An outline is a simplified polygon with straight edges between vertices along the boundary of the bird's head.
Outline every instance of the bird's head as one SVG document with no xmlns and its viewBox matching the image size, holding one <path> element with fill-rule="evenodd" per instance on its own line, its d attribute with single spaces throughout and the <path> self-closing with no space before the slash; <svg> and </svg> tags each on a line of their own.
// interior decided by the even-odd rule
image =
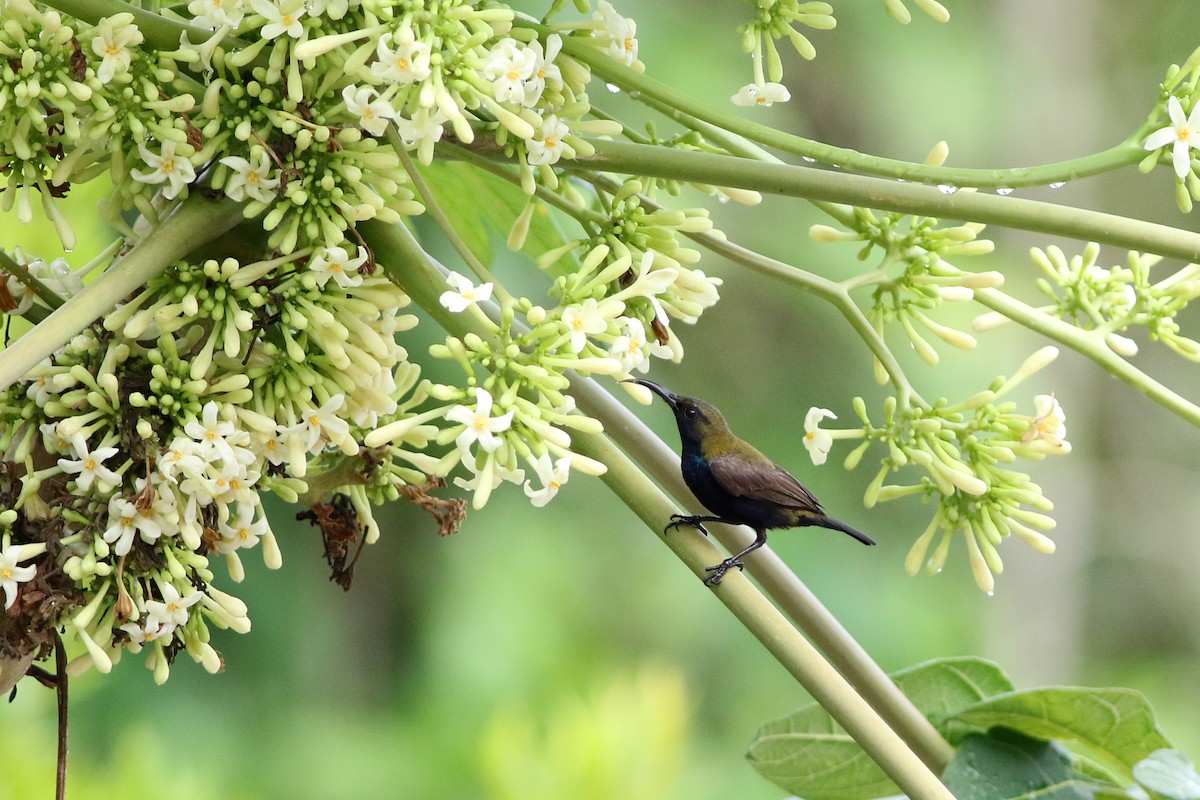
<svg viewBox="0 0 1200 800">
<path fill-rule="evenodd" d="M 729 435 L 728 424 L 719 410 L 709 403 L 699 399 L 676 394 L 653 382 L 643 379 L 630 379 L 626 381 L 642 385 L 666 401 L 674 413 L 685 448 L 689 443 L 699 445 Z"/>
</svg>

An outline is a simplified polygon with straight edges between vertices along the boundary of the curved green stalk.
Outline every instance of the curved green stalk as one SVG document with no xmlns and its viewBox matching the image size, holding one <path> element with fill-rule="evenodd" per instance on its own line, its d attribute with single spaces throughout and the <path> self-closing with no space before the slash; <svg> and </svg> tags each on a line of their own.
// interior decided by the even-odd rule
<svg viewBox="0 0 1200 800">
<path fill-rule="evenodd" d="M 387 130 L 388 142 L 394 149 L 427 211 L 467 266 L 473 271 L 480 280 L 492 283 L 497 296 L 504 305 L 515 305 L 515 300 L 499 282 L 495 280 L 490 271 L 470 249 L 449 220 L 400 138 L 394 126 L 389 126 Z"/>
<path fill-rule="evenodd" d="M 974 290 L 974 298 L 983 305 L 1028 328 L 1038 332 L 1085 355 L 1107 371 L 1146 396 L 1194 425 L 1200 426 L 1200 408 L 1174 391 L 1144 373 L 1107 347 L 1102 333 L 1083 330 L 1038 310 L 996 289 L 987 288 Z"/>
<path fill-rule="evenodd" d="M 180 45 L 181 36 L 188 35 L 189 41 L 200 42 L 212 35 L 211 31 L 205 31 L 121 0 L 46 0 L 46 4 L 65 14 L 94 25 L 102 18 L 125 12 L 133 15 L 135 24 L 142 33 L 148 45 L 155 49 L 171 51 Z M 224 40 L 227 45 L 246 45 L 233 37 Z"/>
<path fill-rule="evenodd" d="M 1123 142 L 1102 152 L 1063 162 L 1039 166 L 1007 169 L 976 169 L 932 166 L 869 155 L 851 149 L 835 147 L 752 122 L 734 113 L 714 108 L 632 69 L 576 37 L 564 36 L 562 51 L 588 65 L 596 76 L 623 89 L 634 100 L 652 98 L 658 105 L 672 108 L 766 146 L 859 173 L 932 184 L 985 188 L 1013 188 L 1065 182 L 1136 164 L 1147 155 L 1139 144 L 1149 128 L 1145 125 Z M 518 19 L 513 24 L 536 29 L 544 37 L 554 30 Z"/>
<path fill-rule="evenodd" d="M 767 193 L 944 218 L 959 219 L 1057 235 L 1200 262 L 1200 233 L 1116 215 L 1017 197 L 961 191 L 947 195 L 934 187 L 819 169 L 756 161 L 750 159 L 610 141 L 594 141 L 595 155 L 572 163 L 592 169 L 751 189 Z"/>
<path fill-rule="evenodd" d="M 0 353 L 0 388 L 5 388 L 20 379 L 42 360 L 64 345 L 83 328 L 100 318 L 169 264 L 203 243 L 221 236 L 241 220 L 241 205 L 229 200 L 212 202 L 194 193 L 155 228 L 119 261 L 31 330 L 12 343 Z"/>
<path fill-rule="evenodd" d="M 28 269 L 14 260 L 4 251 L 0 250 L 0 274 L 7 273 L 14 276 L 40 299 L 44 303 L 52 309 L 56 309 L 64 303 L 63 299 L 50 289 L 36 277 L 32 275 Z"/>
</svg>

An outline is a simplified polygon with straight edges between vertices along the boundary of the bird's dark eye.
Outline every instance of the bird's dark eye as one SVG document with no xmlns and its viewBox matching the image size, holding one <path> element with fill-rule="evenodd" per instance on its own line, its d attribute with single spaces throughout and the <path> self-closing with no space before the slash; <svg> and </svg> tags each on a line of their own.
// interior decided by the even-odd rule
<svg viewBox="0 0 1200 800">
<path fill-rule="evenodd" d="M 698 414 L 698 409 L 695 407 L 687 407 L 684 411 L 684 415 L 689 419 L 694 419 Z"/>
</svg>

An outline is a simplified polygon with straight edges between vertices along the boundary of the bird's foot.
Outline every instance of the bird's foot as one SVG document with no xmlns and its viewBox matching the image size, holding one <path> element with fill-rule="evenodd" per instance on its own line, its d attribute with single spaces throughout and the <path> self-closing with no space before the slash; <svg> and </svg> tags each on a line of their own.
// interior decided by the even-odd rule
<svg viewBox="0 0 1200 800">
<path fill-rule="evenodd" d="M 673 514 L 670 519 L 670 523 L 664 528 L 663 534 L 685 525 L 693 527 L 706 536 L 709 533 L 702 523 L 705 517 L 698 515 L 693 515 Z"/>
<path fill-rule="evenodd" d="M 720 583 L 727 572 L 732 567 L 736 567 L 739 571 L 744 570 L 744 565 L 742 561 L 732 558 L 727 558 L 719 564 L 706 568 L 707 575 L 703 578 L 703 582 L 710 587 L 715 587 Z"/>
</svg>

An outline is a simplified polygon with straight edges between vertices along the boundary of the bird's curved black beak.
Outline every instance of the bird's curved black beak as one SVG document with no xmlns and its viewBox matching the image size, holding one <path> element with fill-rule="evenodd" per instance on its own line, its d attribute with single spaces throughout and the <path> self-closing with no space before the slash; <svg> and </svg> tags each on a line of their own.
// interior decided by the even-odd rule
<svg viewBox="0 0 1200 800">
<path fill-rule="evenodd" d="M 672 409 L 676 408 L 678 399 L 677 395 L 660 385 L 648 380 L 635 378 L 631 378 L 623 381 L 639 384 L 645 387 L 665 400 Z"/>
</svg>

